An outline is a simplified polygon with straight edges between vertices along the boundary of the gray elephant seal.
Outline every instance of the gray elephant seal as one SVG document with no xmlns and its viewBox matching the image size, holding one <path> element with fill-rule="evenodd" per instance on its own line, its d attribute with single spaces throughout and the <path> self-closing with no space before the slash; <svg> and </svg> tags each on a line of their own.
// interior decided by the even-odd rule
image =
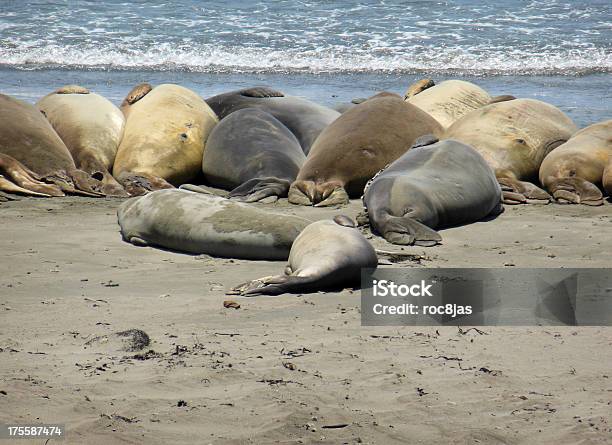
<svg viewBox="0 0 612 445">
<path fill-rule="evenodd" d="M 532 203 L 548 203 L 551 199 L 550 195 L 530 181 L 536 181 L 542 162 L 546 155 L 569 139 L 577 130 L 576 125 L 559 109 L 542 101 L 531 99 L 516 99 L 488 105 L 468 113 L 448 128 L 444 135 L 444 139 L 455 139 L 472 146 L 480 153 L 494 170 L 503 190 L 503 201 L 507 204 Z"/>
<path fill-rule="evenodd" d="M 334 121 L 340 114 L 339 112 L 312 102 L 305 99 L 293 96 L 286 96 L 281 92 L 265 87 L 255 87 L 221 94 L 205 100 L 221 120 L 238 109 L 246 108 L 258 108 L 269 113 L 285 125 L 296 137 L 299 141 L 304 153 L 308 154 L 312 145 L 322 130 Z"/>
<path fill-rule="evenodd" d="M 77 168 L 70 152 L 41 111 L 31 104 L 0 94 L 0 153 L 10 157 L 5 159 L 10 171 L 5 178 L 13 177 L 21 188 L 56 196 L 61 196 L 65 193 L 79 194 L 89 196 L 102 196 L 97 190 L 101 182 Z M 55 184 L 56 188 L 43 191 L 33 183 L 32 179 Z"/>
<path fill-rule="evenodd" d="M 140 246 L 157 246 L 188 253 L 257 260 L 283 260 L 287 258 L 293 242 L 297 235 L 311 222 L 302 218 L 265 211 L 248 204 L 232 201 L 218 196 L 181 189 L 168 189 L 154 192 L 127 200 L 118 208 L 118 221 L 124 241 Z"/>
<path fill-rule="evenodd" d="M 586 127 L 574 134 L 567 142 L 561 145 L 546 156 L 541 165 L 539 173 L 540 181 L 558 202 L 591 205 L 603 205 L 603 196 L 598 186 L 603 184 L 604 172 L 608 164 L 612 159 L 612 119 Z"/>
<path fill-rule="evenodd" d="M 120 110 L 113 104 L 102 96 L 92 93 L 88 89 L 74 85 L 68 85 L 61 88 L 41 99 L 36 105 L 45 115 L 71 153 L 77 167 L 102 182 L 98 191 L 105 195 L 124 197 L 128 195 L 123 188 L 110 173 L 114 162 L 118 147 L 123 135 L 125 120 Z"/>
<path fill-rule="evenodd" d="M 231 190 L 230 197 L 237 197 L 244 201 L 251 202 L 274 197 L 286 197 L 291 183 L 295 180 L 300 168 L 306 159 L 298 140 L 282 123 L 269 113 L 257 108 L 245 108 L 237 111 L 224 118 L 212 131 L 207 141 L 202 163 L 202 168 L 206 182 L 213 186 Z"/>
<path fill-rule="evenodd" d="M 354 226 L 353 222 L 347 217 L 340 216 L 330 220 L 317 221 L 307 226 L 294 241 L 289 257 L 288 264 L 283 275 L 266 277 L 242 284 L 232 289 L 229 293 L 250 296 L 261 294 L 275 295 L 290 292 L 302 292 L 322 290 L 359 283 L 362 268 L 376 268 L 378 260 L 375 250 L 365 238 Z"/>
<path fill-rule="evenodd" d="M 491 168 L 477 151 L 465 144 L 454 140 L 447 140 L 424 146 L 414 147 L 377 175 L 367 186 L 363 198 L 364 205 L 373 231 L 382 235 L 388 241 L 395 244 L 430 246 L 440 243 L 442 238 L 434 229 L 471 223 L 486 217 L 499 214 L 504 209 L 501 205 L 501 189 Z"/>
<path fill-rule="evenodd" d="M 448 80 L 434 86 L 432 80 L 426 79 L 417 83 L 409 88 L 406 94 L 406 101 L 418 107 L 432 116 L 446 129 L 456 121 L 467 113 L 490 103 L 492 98 L 486 91 L 476 85 L 469 82 L 458 80 Z"/>
<path fill-rule="evenodd" d="M 348 203 L 350 197 L 361 197 L 365 184 L 381 169 L 405 153 L 414 143 L 417 138 L 429 134 L 440 136 L 443 130 L 436 120 L 417 107 L 405 102 L 399 95 L 388 93 L 380 93 L 357 105 L 343 114 L 320 134 L 290 190 L 288 197 L 292 204 L 324 206 Z"/>
<path fill-rule="evenodd" d="M 206 140 L 211 130 L 218 122 L 216 115 L 198 94 L 182 86 L 171 84 L 162 84 L 152 89 L 139 85 L 129 93 L 124 105 L 124 112 L 127 116 L 124 134 L 118 149 L 112 173 L 131 195 L 143 194 L 150 190 L 169 188 L 182 184 L 195 178 L 201 170 L 202 160 Z"/>
</svg>

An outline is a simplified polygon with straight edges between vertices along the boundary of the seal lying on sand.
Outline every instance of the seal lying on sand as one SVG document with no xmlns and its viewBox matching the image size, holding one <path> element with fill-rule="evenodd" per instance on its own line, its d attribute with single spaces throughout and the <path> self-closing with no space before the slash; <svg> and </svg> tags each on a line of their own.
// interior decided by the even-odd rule
<svg viewBox="0 0 612 445">
<path fill-rule="evenodd" d="M 289 202 L 296 204 L 324 206 L 347 203 L 350 197 L 360 196 L 366 183 L 374 174 L 408 150 L 418 137 L 428 134 L 440 135 L 443 131 L 440 125 L 429 115 L 415 106 L 405 102 L 400 96 L 389 93 L 380 93 L 347 111 L 322 132 L 313 147 L 289 192 Z"/>
<path fill-rule="evenodd" d="M 569 117 L 552 105 L 533 99 L 517 99 L 488 105 L 468 113 L 448 128 L 444 135 L 444 139 L 455 139 L 473 146 L 485 159 L 494 170 L 503 190 L 503 201 L 508 204 L 529 203 L 548 203 L 551 199 L 550 195 L 529 181 L 536 179 L 542 162 L 545 156 L 560 145 L 566 142 L 577 129 Z"/>
<path fill-rule="evenodd" d="M 124 123 L 124 117 L 118 108 L 102 96 L 92 93 L 85 88 L 74 85 L 69 85 L 61 88 L 38 101 L 36 105 L 43 112 L 71 153 L 77 167 L 101 182 L 101 186 L 97 191 L 110 196 L 127 196 L 126 192 L 110 173 L 113 165 L 119 144 L 123 135 Z"/>
<path fill-rule="evenodd" d="M 294 241 L 284 275 L 265 277 L 242 284 L 232 289 L 229 293 L 250 296 L 261 294 L 275 295 L 288 292 L 304 292 L 320 290 L 359 283 L 362 268 L 377 268 L 377 256 L 374 249 L 360 232 L 354 227 L 354 223 L 348 218 L 344 216 L 339 216 L 331 220 L 317 221 L 307 226 Z"/>
<path fill-rule="evenodd" d="M 11 157 L 4 160 L 10 165 L 11 174 L 7 172 L 5 179 L 12 177 L 21 188 L 56 196 L 62 196 L 63 192 L 93 196 L 102 196 L 97 191 L 101 182 L 82 171 L 77 169 L 70 152 L 43 114 L 34 106 L 5 95 L 0 94 L 0 153 Z M 48 188 L 44 192 L 38 187 L 32 188 L 32 179 L 56 184 L 57 188 L 53 189 Z M 24 178 L 20 183 L 18 177 Z M 24 180 L 29 175 L 29 181 Z"/>
<path fill-rule="evenodd" d="M 199 95 L 186 88 L 171 84 L 162 84 L 147 92 L 147 87 L 133 97 L 124 108 L 127 118 L 124 135 L 117 153 L 113 170 L 113 174 L 132 196 L 148 191 L 180 185 L 194 178 L 200 171 L 206 139 L 218 120 L 214 113 Z M 134 89 L 128 96 L 134 95 Z"/>
<path fill-rule="evenodd" d="M 603 205 L 603 196 L 598 186 L 602 184 L 605 169 L 612 158 L 612 119 L 585 128 L 577 132 L 565 143 L 557 148 L 546 156 L 541 165 L 539 175 L 541 182 L 558 202 L 592 205 Z"/>
<path fill-rule="evenodd" d="M 312 145 L 322 130 L 334 121 L 341 113 L 299 97 L 286 96 L 281 92 L 265 87 L 255 87 L 221 94 L 205 100 L 221 120 L 238 109 L 249 108 L 258 108 L 269 113 L 285 125 L 296 137 L 299 141 L 304 153 L 308 154 Z"/>
<path fill-rule="evenodd" d="M 476 85 L 469 82 L 458 80 L 448 80 L 434 86 L 432 81 L 426 78 L 425 83 L 426 88 L 417 88 L 417 85 L 422 86 L 424 81 L 417 82 L 417 84 L 409 87 L 405 97 L 406 101 L 418 107 L 429 114 L 437 120 L 441 125 L 445 129 L 467 113 L 490 103 L 491 97 L 486 91 Z"/>
<path fill-rule="evenodd" d="M 302 218 L 265 211 L 248 204 L 240 203 L 207 193 L 196 193 L 198 187 L 190 187 L 192 191 L 179 189 L 161 190 L 125 201 L 118 209 L 118 220 L 124 240 L 139 246 L 159 246 L 174 250 L 196 254 L 208 254 L 216 256 L 257 260 L 287 260 L 293 241 L 310 222 Z"/>
<path fill-rule="evenodd" d="M 490 215 L 496 215 L 502 212 L 501 199 L 501 190 L 493 171 L 479 153 L 471 147 L 455 140 L 446 140 L 425 146 L 414 147 L 381 172 L 366 186 L 363 200 L 372 230 L 380 234 L 388 241 L 395 244 L 415 244 L 423 246 L 431 246 L 441 242 L 441 237 L 434 229 L 474 222 Z"/>
<path fill-rule="evenodd" d="M 233 190 L 229 197 L 238 197 L 247 202 L 257 201 L 269 197 L 286 197 L 290 186 L 306 158 L 297 139 L 281 122 L 265 111 L 255 108 L 247 108 L 235 112 L 223 119 L 212 131 L 207 141 L 202 163 L 202 169 L 207 183 L 213 186 Z"/>
</svg>

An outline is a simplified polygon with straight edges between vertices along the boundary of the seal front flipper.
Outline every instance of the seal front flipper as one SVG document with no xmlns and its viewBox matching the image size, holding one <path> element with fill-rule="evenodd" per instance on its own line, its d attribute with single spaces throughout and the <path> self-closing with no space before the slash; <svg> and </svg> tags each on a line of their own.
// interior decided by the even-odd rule
<svg viewBox="0 0 612 445">
<path fill-rule="evenodd" d="M 260 201 L 266 198 L 271 197 L 282 198 L 287 197 L 290 185 L 290 180 L 271 177 L 266 178 L 254 178 L 240 185 L 230 192 L 229 198 L 235 198 L 244 202 L 253 202 Z"/>
<path fill-rule="evenodd" d="M 285 97 L 284 93 L 281 92 L 268 87 L 254 87 L 252 88 L 244 89 L 240 91 L 240 95 L 247 97 L 261 98 L 280 97 Z"/>
<path fill-rule="evenodd" d="M 441 243 L 442 239 L 440 235 L 435 231 L 427 226 L 413 219 L 406 217 L 402 217 L 388 216 L 380 228 L 380 232 L 387 241 L 394 244 L 407 245 L 417 245 L 426 247 L 430 247 Z"/>
<path fill-rule="evenodd" d="M 603 196 L 599 188 L 590 182 L 584 179 L 576 177 L 569 177 L 565 178 L 559 178 L 548 182 L 548 190 L 552 193 L 553 197 L 558 203 L 565 204 L 581 204 L 595 206 L 603 205 Z"/>
<path fill-rule="evenodd" d="M 503 204 L 519 204 L 523 203 L 538 204 L 548 204 L 553 198 L 545 191 L 531 183 L 510 178 L 504 177 L 498 177 L 498 181 L 502 189 Z"/>
<path fill-rule="evenodd" d="M 116 179 L 125 189 L 131 196 L 136 196 L 143 195 L 151 191 L 175 188 L 173 186 L 162 178 L 144 173 L 122 172 Z"/>
</svg>

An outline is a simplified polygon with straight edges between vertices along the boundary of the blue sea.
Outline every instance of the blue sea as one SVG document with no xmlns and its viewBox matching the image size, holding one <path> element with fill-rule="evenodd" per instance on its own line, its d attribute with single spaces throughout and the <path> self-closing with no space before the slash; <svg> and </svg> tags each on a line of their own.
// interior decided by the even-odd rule
<svg viewBox="0 0 612 445">
<path fill-rule="evenodd" d="M 426 76 L 438 81 L 453 77 L 475 82 L 494 95 L 501 94 L 538 98 L 560 107 L 581 126 L 612 118 L 612 2 L 608 0 L 563 1 L 555 0 L 532 1 L 506 0 L 487 3 L 473 0 L 451 1 L 236 1 L 152 0 L 118 1 L 106 0 L 90 1 L 0 0 L 0 92 L 33 102 L 59 86 L 70 83 L 84 85 L 118 103 L 135 83 L 146 81 L 156 84 L 166 82 L 180 83 L 207 97 L 221 92 L 254 85 L 268 85 L 330 106 L 385 90 L 403 93 L 410 83 Z"/>
</svg>

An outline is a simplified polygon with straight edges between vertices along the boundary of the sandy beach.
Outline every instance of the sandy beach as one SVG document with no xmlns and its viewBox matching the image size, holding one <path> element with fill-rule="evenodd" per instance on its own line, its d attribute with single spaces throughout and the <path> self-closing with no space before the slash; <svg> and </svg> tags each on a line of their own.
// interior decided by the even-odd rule
<svg viewBox="0 0 612 445">
<path fill-rule="evenodd" d="M 259 444 L 267 443 L 474 444 L 599 444 L 610 443 L 612 327 L 443 328 L 423 327 L 364 328 L 360 324 L 359 290 L 266 298 L 227 297 L 224 292 L 241 281 L 282 272 L 284 262 L 255 262 L 196 256 L 129 245 L 121 240 L 115 212 L 120 200 L 74 198 L 26 199 L 1 204 L 0 351 L 0 423 L 58 423 L 66 425 L 66 444 L 148 443 Z M 405 247 L 414 256 L 382 257 L 394 267 L 610 267 L 612 204 L 602 206 L 508 206 L 498 219 L 441 231 L 445 244 L 433 248 Z M 336 215 L 339 210 L 291 206 L 284 202 L 258 205 L 314 219 Z M 125 338 L 114 334 L 132 329 L 142 330 L 149 336 L 127 352 Z M 360 211 L 360 202 L 354 201 L 340 212 L 354 216 Z M 380 249 L 399 250 L 376 236 L 370 240 Z M 225 299 L 237 302 L 241 308 L 224 308 Z"/>
</svg>

